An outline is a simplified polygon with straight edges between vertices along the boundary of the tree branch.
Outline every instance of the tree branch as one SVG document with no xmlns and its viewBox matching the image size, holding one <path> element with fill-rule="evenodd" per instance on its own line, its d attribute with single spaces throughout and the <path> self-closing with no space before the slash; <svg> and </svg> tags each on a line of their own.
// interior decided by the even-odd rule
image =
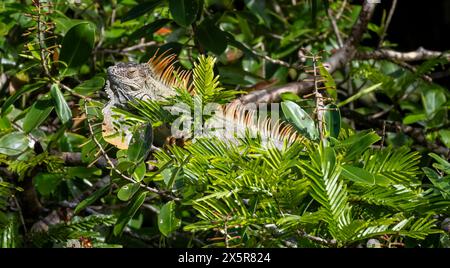
<svg viewBox="0 0 450 268">
<path fill-rule="evenodd" d="M 330 57 L 326 63 L 330 67 L 329 71 L 332 73 L 339 69 L 352 60 L 356 52 L 356 47 L 359 43 L 373 14 L 376 4 L 365 1 L 362 7 L 362 9 L 356 22 L 353 27 L 350 35 L 342 48 L 338 49 L 336 53 Z M 279 101 L 282 93 L 289 92 L 302 95 L 305 94 L 310 93 L 313 87 L 313 83 L 304 81 L 300 81 L 276 87 L 254 91 L 234 101 L 238 103 L 267 103 Z"/>
<path fill-rule="evenodd" d="M 421 47 L 416 50 L 408 52 L 399 52 L 394 50 L 386 49 L 381 49 L 369 52 L 360 52 L 356 53 L 356 58 L 360 60 L 367 60 L 371 59 L 380 60 L 395 60 L 397 61 L 408 62 L 426 60 L 441 57 L 445 58 L 450 61 L 450 53 L 435 51 L 428 50 Z"/>
</svg>

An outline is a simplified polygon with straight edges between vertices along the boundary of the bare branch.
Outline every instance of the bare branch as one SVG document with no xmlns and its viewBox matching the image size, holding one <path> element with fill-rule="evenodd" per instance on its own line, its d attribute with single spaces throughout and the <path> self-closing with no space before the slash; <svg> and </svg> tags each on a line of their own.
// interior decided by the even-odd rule
<svg viewBox="0 0 450 268">
<path fill-rule="evenodd" d="M 450 53 L 445 52 L 433 51 L 425 49 L 421 47 L 416 50 L 408 52 L 399 52 L 394 50 L 386 49 L 381 49 L 370 52 L 358 52 L 355 57 L 360 60 L 367 60 L 371 59 L 380 60 L 384 59 L 389 60 L 393 60 L 405 62 L 409 62 L 425 60 L 441 57 L 445 58 L 450 61 Z"/>
</svg>

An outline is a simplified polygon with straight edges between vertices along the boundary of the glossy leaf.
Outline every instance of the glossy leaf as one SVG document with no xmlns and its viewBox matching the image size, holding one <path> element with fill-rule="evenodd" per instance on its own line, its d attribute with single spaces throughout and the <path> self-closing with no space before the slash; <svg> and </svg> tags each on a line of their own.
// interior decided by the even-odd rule
<svg viewBox="0 0 450 268">
<path fill-rule="evenodd" d="M 95 36 L 95 28 L 93 24 L 88 22 L 84 22 L 76 25 L 71 28 L 64 37 L 62 41 L 62 45 L 59 60 L 65 62 L 67 65 L 67 69 L 62 73 L 64 74 L 69 70 L 73 70 L 79 67 L 87 62 L 91 55 L 91 52 L 94 46 Z"/>
<path fill-rule="evenodd" d="M 155 20 L 155 21 L 149 24 L 147 24 L 135 31 L 130 35 L 130 39 L 136 39 L 141 38 L 146 36 L 150 36 L 156 31 L 157 31 L 165 25 L 172 21 L 173 20 L 167 19 L 158 19 L 160 20 Z"/>
<path fill-rule="evenodd" d="M 224 32 L 217 27 L 212 22 L 205 20 L 198 27 L 196 33 L 196 37 L 202 47 L 218 55 L 222 54 L 225 50 L 227 46 L 227 39 Z"/>
<path fill-rule="evenodd" d="M 291 92 L 285 92 L 281 94 L 281 99 L 284 101 L 288 101 L 297 102 L 301 101 L 301 98 L 297 95 Z"/>
<path fill-rule="evenodd" d="M 339 109 L 335 104 L 329 104 L 325 106 L 324 118 L 326 134 L 331 137 L 336 138 L 339 136 L 341 125 L 341 117 Z"/>
<path fill-rule="evenodd" d="M 137 165 L 133 173 L 133 178 L 138 182 L 142 181 L 145 175 L 146 171 L 146 166 L 145 162 L 142 162 L 138 165 Z"/>
<path fill-rule="evenodd" d="M 305 136 L 311 140 L 317 140 L 319 137 L 318 131 L 314 122 L 310 116 L 297 104 L 291 101 L 283 101 L 281 105 L 283 113 L 286 118 L 301 134 Z"/>
<path fill-rule="evenodd" d="M 341 175 L 345 178 L 352 181 L 365 184 L 374 185 L 387 185 L 391 182 L 390 181 L 381 176 L 377 176 L 369 172 L 364 169 L 350 165 L 343 165 Z"/>
<path fill-rule="evenodd" d="M 160 231 L 164 236 L 168 236 L 169 235 L 179 227 L 181 223 L 180 219 L 176 218 L 175 213 L 175 203 L 174 201 L 170 201 L 164 205 L 161 209 L 159 214 L 158 215 L 158 226 Z"/>
<path fill-rule="evenodd" d="M 117 194 L 117 196 L 120 200 L 125 201 L 127 201 L 131 199 L 135 193 L 139 190 L 140 186 L 139 183 L 129 183 L 121 187 Z"/>
<path fill-rule="evenodd" d="M 95 176 L 100 176 L 102 172 L 101 169 L 93 167 L 88 167 L 79 166 L 75 167 L 67 167 L 66 172 L 67 172 L 67 176 L 73 178 L 75 177 L 83 179 Z"/>
<path fill-rule="evenodd" d="M 442 106 L 446 101 L 446 97 L 443 91 L 435 88 L 429 89 L 428 88 L 423 92 L 422 96 L 422 100 L 425 111 L 429 119 L 431 119 L 434 115 Z"/>
<path fill-rule="evenodd" d="M 28 137 L 24 134 L 20 132 L 13 132 L 11 133 L 10 133 L 0 137 L 0 154 L 2 154 L 12 156 L 17 155 L 25 151 L 28 147 L 29 141 Z"/>
<path fill-rule="evenodd" d="M 33 130 L 41 125 L 47 118 L 50 114 L 54 107 L 54 104 L 52 100 L 47 97 L 44 97 L 44 98 L 36 101 L 33 105 L 28 111 L 23 120 L 23 130 L 27 133 L 31 132 Z"/>
<path fill-rule="evenodd" d="M 138 163 L 144 161 L 147 157 L 150 151 L 153 140 L 153 133 L 152 124 L 148 123 L 142 127 L 138 128 L 133 134 L 128 151 L 128 159 L 134 163 Z"/>
<path fill-rule="evenodd" d="M 20 89 L 13 95 L 7 98 L 1 108 L 2 115 L 5 113 L 10 106 L 12 104 L 24 94 L 27 93 L 31 93 L 36 90 L 41 88 L 45 83 L 40 82 L 32 84 L 26 85 L 25 85 Z"/>
<path fill-rule="evenodd" d="M 144 202 L 147 194 L 147 192 L 141 192 L 141 193 L 137 195 L 131 200 L 129 204 L 123 211 L 118 218 L 115 226 L 114 227 L 113 232 L 116 236 L 121 234 L 126 225 L 136 213 L 141 206 Z"/>
<path fill-rule="evenodd" d="M 177 24 L 186 27 L 193 23 L 195 20 L 199 11 L 200 7 L 200 5 L 199 0 L 169 0 L 169 9 L 173 18 Z"/>
<path fill-rule="evenodd" d="M 95 76 L 89 80 L 85 81 L 74 88 L 73 87 L 73 91 L 79 94 L 86 96 L 88 96 L 102 89 L 105 83 L 105 79 L 104 78 L 99 76 Z"/>
<path fill-rule="evenodd" d="M 161 0 L 155 0 L 151 1 L 147 1 L 139 4 L 132 8 L 120 21 L 125 22 L 139 17 L 149 12 L 150 12 L 161 3 L 164 2 Z"/>
<path fill-rule="evenodd" d="M 72 118 L 72 113 L 64 97 L 57 84 L 52 84 L 50 92 L 55 103 L 56 112 L 58 116 L 62 123 L 63 124 L 67 124 L 71 122 Z"/>
<path fill-rule="evenodd" d="M 427 115 L 424 113 L 421 113 L 417 114 L 411 114 L 404 117 L 402 121 L 404 122 L 402 123 L 406 125 L 415 123 L 419 121 L 423 121 L 427 119 Z"/>
<path fill-rule="evenodd" d="M 383 83 L 379 83 L 366 88 L 361 90 L 357 93 L 343 101 L 338 104 L 338 107 L 341 107 L 362 97 L 363 96 L 372 92 L 378 89 Z"/>
</svg>

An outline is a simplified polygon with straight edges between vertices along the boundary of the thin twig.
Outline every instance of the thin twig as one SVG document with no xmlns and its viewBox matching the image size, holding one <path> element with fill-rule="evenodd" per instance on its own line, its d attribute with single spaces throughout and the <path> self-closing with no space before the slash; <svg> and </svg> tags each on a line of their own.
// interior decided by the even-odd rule
<svg viewBox="0 0 450 268">
<path fill-rule="evenodd" d="M 327 15 L 329 19 L 332 26 L 333 31 L 336 36 L 339 48 L 342 48 L 344 45 L 340 32 L 339 28 L 338 27 L 337 22 L 332 13 L 331 9 L 328 9 L 327 11 Z"/>
<path fill-rule="evenodd" d="M 333 239 L 334 240 L 329 240 L 319 237 L 311 235 L 307 233 L 303 230 L 297 230 L 297 234 L 302 237 L 306 238 L 314 242 L 316 242 L 324 245 L 333 246 L 337 244 L 337 241 Z"/>
<path fill-rule="evenodd" d="M 154 41 L 150 41 L 148 42 L 142 43 L 132 46 L 120 49 L 105 49 L 101 50 L 101 52 L 106 53 L 112 53 L 116 54 L 127 53 L 136 50 L 138 50 L 151 46 L 158 44 Z"/>
<path fill-rule="evenodd" d="M 377 48 L 379 48 L 381 47 L 385 37 L 394 13 L 397 5 L 397 0 L 393 0 L 392 2 L 388 16 L 386 20 L 386 22 L 383 28 L 383 31 L 380 37 L 380 39 Z"/>
<path fill-rule="evenodd" d="M 21 223 L 23 227 L 25 234 L 28 232 L 27 229 L 24 218 L 22 211 L 22 209 L 16 197 L 14 196 L 13 195 L 13 199 L 18 210 L 20 221 L 21 219 Z"/>
</svg>

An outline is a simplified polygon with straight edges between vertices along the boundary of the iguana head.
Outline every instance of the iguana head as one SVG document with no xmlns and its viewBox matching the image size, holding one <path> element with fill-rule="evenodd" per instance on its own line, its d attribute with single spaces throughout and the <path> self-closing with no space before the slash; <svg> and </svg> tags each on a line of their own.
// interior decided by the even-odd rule
<svg viewBox="0 0 450 268">
<path fill-rule="evenodd" d="M 103 110 L 104 120 L 102 126 L 103 136 L 105 140 L 121 149 L 126 149 L 131 138 L 131 134 L 126 125 L 122 124 L 120 115 L 114 114 L 113 107 L 125 107 L 128 102 L 137 99 L 149 99 L 157 101 L 163 100 L 176 94 L 174 87 L 182 87 L 189 88 L 188 86 L 190 75 L 189 71 L 175 69 L 174 65 L 176 56 L 173 54 L 167 55 L 167 51 L 159 54 L 157 53 L 146 63 L 119 63 L 107 69 L 107 80 L 105 88 L 110 100 Z"/>
</svg>

